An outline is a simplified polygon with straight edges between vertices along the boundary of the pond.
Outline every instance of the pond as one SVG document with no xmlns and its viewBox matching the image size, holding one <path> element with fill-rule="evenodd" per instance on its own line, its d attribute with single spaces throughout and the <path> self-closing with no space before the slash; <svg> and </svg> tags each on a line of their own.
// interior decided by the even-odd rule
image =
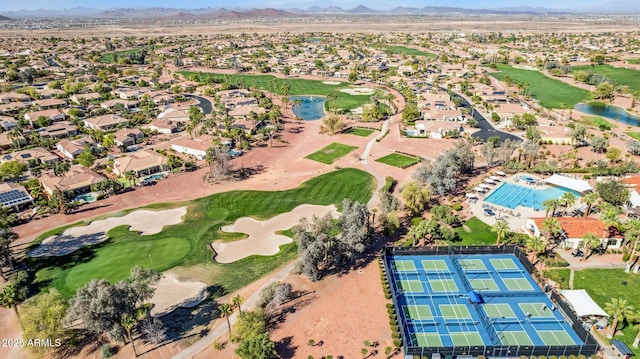
<svg viewBox="0 0 640 359">
<path fill-rule="evenodd" d="M 600 116 L 632 126 L 640 126 L 640 117 L 631 114 L 622 108 L 597 102 L 592 102 L 590 103 L 580 103 L 575 106 L 575 110 L 577 110 L 592 115 Z"/>
<path fill-rule="evenodd" d="M 293 104 L 292 110 L 297 117 L 301 118 L 306 121 L 318 120 L 324 117 L 325 114 L 324 109 L 324 103 L 326 102 L 326 98 L 322 96 L 317 96 L 313 95 L 311 96 L 291 96 L 289 99 Z M 301 104 L 296 104 L 296 100 L 301 100 Z"/>
</svg>

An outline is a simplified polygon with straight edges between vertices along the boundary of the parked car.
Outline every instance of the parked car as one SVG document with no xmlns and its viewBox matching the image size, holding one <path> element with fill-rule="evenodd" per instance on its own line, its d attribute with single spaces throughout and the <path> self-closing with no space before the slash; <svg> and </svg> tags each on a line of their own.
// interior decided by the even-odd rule
<svg viewBox="0 0 640 359">
<path fill-rule="evenodd" d="M 584 256 L 584 252 L 582 250 L 578 249 L 575 249 L 571 252 L 572 256 L 577 257 L 582 257 Z"/>
</svg>

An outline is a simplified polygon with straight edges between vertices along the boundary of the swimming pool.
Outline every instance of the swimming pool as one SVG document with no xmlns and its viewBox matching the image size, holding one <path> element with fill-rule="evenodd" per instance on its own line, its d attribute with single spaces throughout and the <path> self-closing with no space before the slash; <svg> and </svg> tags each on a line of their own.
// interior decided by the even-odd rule
<svg viewBox="0 0 640 359">
<path fill-rule="evenodd" d="M 79 195 L 74 198 L 74 201 L 83 201 L 87 203 L 94 202 L 97 200 L 94 194 L 92 193 L 88 193 L 80 195 Z"/>
<path fill-rule="evenodd" d="M 521 175 L 519 178 L 524 181 L 527 182 L 533 182 L 537 181 L 537 178 L 533 177 L 529 175 Z"/>
<path fill-rule="evenodd" d="M 522 206 L 541 210 L 544 208 L 542 204 L 545 200 L 559 198 L 566 192 L 573 192 L 576 197 L 580 197 L 579 193 L 566 188 L 556 187 L 552 187 L 545 189 L 539 189 L 527 187 L 509 183 L 504 183 L 484 199 L 486 201 L 504 207 L 514 209 L 518 206 Z"/>
<path fill-rule="evenodd" d="M 149 176 L 144 179 L 143 181 L 146 182 L 150 182 L 156 180 L 158 180 L 164 178 L 164 174 L 156 174 Z"/>
</svg>

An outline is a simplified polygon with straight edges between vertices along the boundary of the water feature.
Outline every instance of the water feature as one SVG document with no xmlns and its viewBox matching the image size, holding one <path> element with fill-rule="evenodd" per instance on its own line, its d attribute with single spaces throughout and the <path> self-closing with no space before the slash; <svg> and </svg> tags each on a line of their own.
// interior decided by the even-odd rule
<svg viewBox="0 0 640 359">
<path fill-rule="evenodd" d="M 324 103 L 326 102 L 326 98 L 322 96 L 317 96 L 291 96 L 289 99 L 293 104 L 292 110 L 297 117 L 301 118 L 306 121 L 318 120 L 324 117 Z M 299 105 L 294 102 L 297 100 L 301 100 L 301 103 Z"/>
<path fill-rule="evenodd" d="M 620 122 L 627 125 L 640 127 L 640 117 L 631 114 L 622 108 L 597 102 L 591 102 L 589 103 L 579 103 L 574 108 L 579 111 L 589 114 L 603 117 Z"/>
</svg>

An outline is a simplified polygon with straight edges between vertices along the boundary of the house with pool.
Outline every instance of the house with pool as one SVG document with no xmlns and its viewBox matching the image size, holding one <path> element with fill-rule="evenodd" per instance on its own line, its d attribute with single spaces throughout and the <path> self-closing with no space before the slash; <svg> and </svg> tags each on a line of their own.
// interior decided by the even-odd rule
<svg viewBox="0 0 640 359">
<path fill-rule="evenodd" d="M 583 236 L 590 233 L 594 234 L 600 239 L 602 248 L 615 249 L 619 249 L 623 242 L 624 236 L 613 226 L 607 226 L 601 219 L 590 217 L 556 217 L 562 229 L 560 236 L 561 240 L 560 244 L 564 248 L 568 249 L 585 248 Z M 527 219 L 527 223 L 525 227 L 529 235 L 537 237 L 539 236 L 544 237 L 546 231 L 543 224 L 547 217 L 533 217 Z"/>
</svg>

